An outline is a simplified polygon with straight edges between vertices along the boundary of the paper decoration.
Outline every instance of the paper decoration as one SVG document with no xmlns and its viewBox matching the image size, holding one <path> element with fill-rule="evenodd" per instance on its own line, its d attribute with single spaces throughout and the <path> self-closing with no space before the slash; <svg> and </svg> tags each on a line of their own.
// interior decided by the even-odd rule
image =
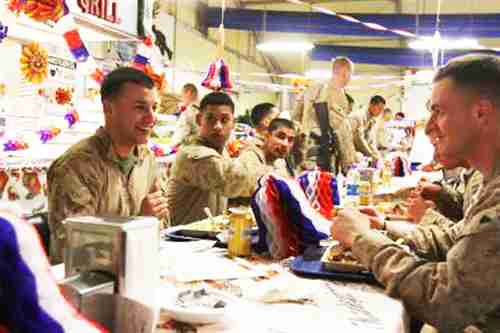
<svg viewBox="0 0 500 333">
<path fill-rule="evenodd" d="M 63 36 L 68 46 L 71 53 L 77 62 L 85 62 L 90 56 L 88 51 L 81 38 L 79 31 L 75 28 L 64 33 Z"/>
<path fill-rule="evenodd" d="M 8 30 L 8 26 L 4 26 L 0 20 L 0 44 L 3 40 L 3 39 L 7 37 Z"/>
<path fill-rule="evenodd" d="M 259 240 L 255 250 L 259 252 L 267 252 L 275 259 L 281 259 L 302 254 L 308 246 L 318 246 L 320 240 L 328 238 L 331 222 L 325 218 L 312 207 L 297 181 L 294 179 L 281 177 L 276 175 L 270 175 L 260 178 L 258 188 L 252 199 L 252 209 L 256 219 L 259 230 Z"/>
<path fill-rule="evenodd" d="M 156 157 L 160 157 L 165 155 L 165 153 L 163 149 L 158 145 L 157 144 L 153 144 L 150 148 L 152 152 L 153 152 Z"/>
<path fill-rule="evenodd" d="M 79 115 L 76 109 L 73 108 L 66 114 L 64 118 L 68 123 L 68 128 L 72 128 L 78 121 L 79 123 Z"/>
<path fill-rule="evenodd" d="M 4 151 L 6 152 L 11 151 L 15 151 L 27 149 L 29 148 L 29 146 L 26 142 L 19 140 L 9 140 L 5 143 L 4 144 Z"/>
<path fill-rule="evenodd" d="M 42 47 L 38 43 L 34 42 L 23 46 L 21 60 L 20 58 L 21 66 L 21 71 L 24 78 L 28 81 L 35 84 L 39 84 L 43 82 L 46 78 L 48 74 L 48 55 L 47 50 Z"/>
<path fill-rule="evenodd" d="M 57 104 L 61 105 L 70 104 L 72 99 L 73 89 L 67 88 L 58 88 L 55 92 L 55 100 Z"/>
<path fill-rule="evenodd" d="M 97 327 L 88 321 L 71 306 L 67 302 L 62 295 L 54 278 L 51 273 L 49 262 L 46 256 L 35 228 L 9 209 L 3 207 L 0 211 L 0 233 L 2 237 L 0 244 L 0 252 L 7 254 L 0 258 L 0 273 L 4 284 L 9 288 L 3 288 L 0 297 L 0 327 L 7 327 L 9 332 L 60 332 L 83 333 L 103 333 L 107 331 Z"/>
<path fill-rule="evenodd" d="M 340 201 L 338 185 L 334 174 L 317 170 L 305 172 L 298 177 L 298 180 L 300 185 L 313 208 L 317 209 L 325 218 L 330 219 L 333 217 L 334 209 L 335 205 L 339 205 Z"/>
<path fill-rule="evenodd" d="M 227 149 L 230 156 L 234 158 L 234 157 L 238 157 L 241 151 L 245 146 L 245 144 L 242 140 L 236 139 L 234 140 L 233 140 L 227 144 Z"/>
<path fill-rule="evenodd" d="M 60 134 L 61 130 L 62 129 L 56 128 L 52 128 L 50 129 L 46 129 L 39 131 L 40 137 L 40 139 L 44 144 L 53 139 L 58 135 Z"/>
<path fill-rule="evenodd" d="M 57 23 L 61 18 L 69 13 L 69 10 L 64 0 L 10 0 L 8 5 L 8 9 L 17 15 L 23 13 L 34 20 L 40 22 L 46 22 L 50 21 Z"/>
</svg>

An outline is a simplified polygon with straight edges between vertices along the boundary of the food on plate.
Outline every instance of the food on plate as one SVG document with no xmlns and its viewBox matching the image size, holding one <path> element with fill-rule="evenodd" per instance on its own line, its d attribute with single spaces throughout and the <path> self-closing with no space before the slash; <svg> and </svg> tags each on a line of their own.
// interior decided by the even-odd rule
<svg viewBox="0 0 500 333">
<path fill-rule="evenodd" d="M 340 245 L 336 244 L 331 246 L 326 250 L 321 259 L 322 264 L 324 270 L 329 271 L 356 272 L 362 272 L 368 270 L 360 263 L 359 263 L 350 250 L 346 249 Z"/>
<path fill-rule="evenodd" d="M 219 295 L 212 293 L 204 288 L 199 289 L 191 290 L 184 291 L 179 293 L 176 302 L 176 304 L 181 307 L 186 308 L 199 307 L 216 309 L 225 308 L 227 304 Z"/>
<path fill-rule="evenodd" d="M 340 245 L 333 245 L 335 246 L 331 246 L 327 251 L 328 252 L 327 259 L 327 260 L 331 262 L 341 262 L 346 263 L 359 264 L 354 256 L 353 256 L 351 251 L 347 250 Z"/>
</svg>

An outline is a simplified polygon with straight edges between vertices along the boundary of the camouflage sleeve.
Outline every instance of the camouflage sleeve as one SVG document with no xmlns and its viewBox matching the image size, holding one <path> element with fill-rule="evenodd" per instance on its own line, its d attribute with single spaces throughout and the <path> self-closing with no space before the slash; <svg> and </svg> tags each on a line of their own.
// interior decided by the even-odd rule
<svg viewBox="0 0 500 333">
<path fill-rule="evenodd" d="M 304 95 L 301 99 L 300 97 L 297 101 L 297 103 L 293 111 L 291 116 L 293 121 L 295 121 L 301 124 L 303 123 L 303 116 L 305 105 Z"/>
<path fill-rule="evenodd" d="M 365 155 L 374 159 L 378 159 L 378 156 L 376 148 L 371 145 L 367 140 L 364 135 L 363 127 L 359 125 L 353 133 L 354 137 L 354 141 L 356 149 Z"/>
<path fill-rule="evenodd" d="M 383 236 L 371 233 L 357 236 L 353 248 L 354 255 L 373 272 L 376 277 L 386 288 L 387 293 L 391 296 L 401 298 L 411 316 L 434 326 L 441 332 L 461 332 L 466 327 L 483 319 L 500 306 L 500 284 L 498 284 L 500 244 L 497 240 L 500 236 L 500 222 L 497 212 L 500 207 L 498 201 L 494 204 L 490 203 L 490 209 L 473 212 L 465 219 L 460 233 L 460 237 L 448 252 L 445 260 L 429 262 L 407 252 L 393 243 Z"/>
<path fill-rule="evenodd" d="M 262 163 L 258 156 L 256 152 L 250 149 L 245 149 L 237 159 L 242 166 L 251 170 L 254 170 L 256 177 L 259 178 L 264 175 L 268 173 L 273 172 L 273 167 Z"/>
<path fill-rule="evenodd" d="M 86 163 L 73 163 L 58 167 L 49 170 L 48 175 L 48 199 L 49 223 L 52 235 L 52 239 L 59 244 L 53 244 L 54 258 L 62 258 L 62 252 L 65 236 L 65 230 L 62 223 L 66 218 L 74 216 L 95 215 L 97 210 L 98 196 L 98 183 L 102 181 L 93 167 L 91 162 Z"/>
<path fill-rule="evenodd" d="M 444 227 L 448 227 L 454 225 L 456 222 L 448 218 L 439 212 L 433 209 L 428 208 L 425 212 L 419 224 L 419 225 L 423 226 L 428 225 L 438 225 Z"/>
<path fill-rule="evenodd" d="M 184 175 L 189 171 L 191 176 L 189 180 L 190 185 L 206 190 L 215 191 L 228 198 L 237 197 L 248 197 L 252 195 L 256 187 L 259 175 L 259 171 L 252 168 L 244 163 L 239 159 L 233 159 L 218 155 L 213 155 L 199 159 L 193 159 L 192 162 L 186 165 L 191 170 L 183 170 Z"/>
<path fill-rule="evenodd" d="M 454 221 L 458 221 L 463 218 L 464 193 L 460 190 L 453 186 L 443 183 L 441 183 L 442 190 L 439 194 L 437 199 L 435 203 L 436 205 L 436 210 Z"/>
</svg>

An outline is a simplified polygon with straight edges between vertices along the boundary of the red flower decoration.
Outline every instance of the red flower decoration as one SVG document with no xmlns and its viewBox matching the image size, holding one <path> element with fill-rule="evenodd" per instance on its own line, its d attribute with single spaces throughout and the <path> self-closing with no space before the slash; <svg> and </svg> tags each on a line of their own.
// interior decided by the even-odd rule
<svg viewBox="0 0 500 333">
<path fill-rule="evenodd" d="M 58 88 L 55 93 L 55 99 L 58 105 L 64 105 L 70 103 L 72 99 L 72 90 L 68 88 L 69 89 L 62 88 Z"/>
</svg>

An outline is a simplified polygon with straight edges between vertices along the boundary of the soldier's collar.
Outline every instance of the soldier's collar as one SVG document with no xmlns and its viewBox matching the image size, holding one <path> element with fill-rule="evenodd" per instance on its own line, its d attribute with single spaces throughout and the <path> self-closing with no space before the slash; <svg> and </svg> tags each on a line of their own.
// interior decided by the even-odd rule
<svg viewBox="0 0 500 333">
<path fill-rule="evenodd" d="M 101 143 L 103 148 L 102 152 L 104 157 L 110 160 L 115 162 L 123 160 L 118 156 L 114 150 L 111 137 L 104 127 L 100 127 L 96 132 L 97 137 Z M 140 161 L 141 163 L 145 159 L 148 153 L 148 149 L 146 145 L 138 145 L 134 148 L 132 156 L 136 158 L 134 164 Z M 131 158 L 129 156 L 127 159 Z"/>
</svg>

